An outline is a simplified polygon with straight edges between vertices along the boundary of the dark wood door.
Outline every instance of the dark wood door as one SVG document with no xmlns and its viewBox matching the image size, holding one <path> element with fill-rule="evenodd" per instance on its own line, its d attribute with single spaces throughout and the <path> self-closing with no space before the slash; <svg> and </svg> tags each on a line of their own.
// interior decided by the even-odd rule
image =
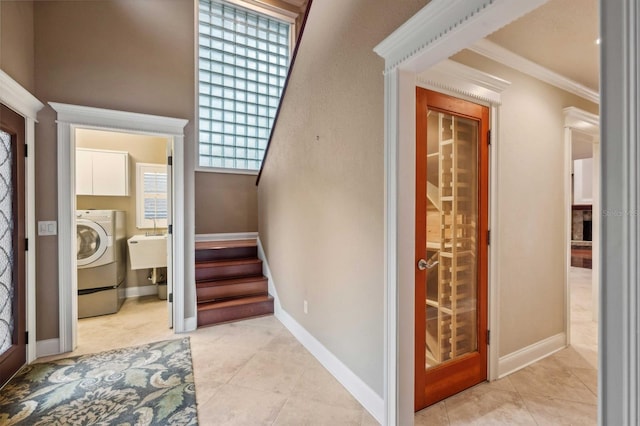
<svg viewBox="0 0 640 426">
<path fill-rule="evenodd" d="M 417 87 L 416 98 L 416 175 L 415 322 L 415 409 L 419 410 L 485 380 L 487 376 L 487 306 L 488 126 L 489 112 L 487 107 Z"/>
<path fill-rule="evenodd" d="M 0 105 L 0 386 L 7 382 L 18 369 L 26 363 L 26 339 L 25 332 L 26 326 L 25 251 L 25 168 L 25 123 L 23 118 L 3 105 Z"/>
</svg>

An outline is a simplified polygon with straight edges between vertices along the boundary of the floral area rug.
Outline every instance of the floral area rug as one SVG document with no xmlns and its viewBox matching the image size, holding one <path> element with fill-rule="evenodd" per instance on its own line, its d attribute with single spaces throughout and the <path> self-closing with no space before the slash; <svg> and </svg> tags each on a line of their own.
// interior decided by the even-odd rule
<svg viewBox="0 0 640 426">
<path fill-rule="evenodd" d="M 159 342 L 135 347 L 114 350 L 25 366 L 0 392 L 0 425 L 197 425 L 197 412 L 189 337 L 182 339 Z"/>
</svg>

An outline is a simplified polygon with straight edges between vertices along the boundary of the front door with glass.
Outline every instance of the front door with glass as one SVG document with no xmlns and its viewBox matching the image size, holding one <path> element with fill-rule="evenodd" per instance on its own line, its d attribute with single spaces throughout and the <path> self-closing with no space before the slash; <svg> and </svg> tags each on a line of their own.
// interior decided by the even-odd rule
<svg viewBox="0 0 640 426">
<path fill-rule="evenodd" d="M 19 368 L 26 363 L 26 340 L 25 331 L 26 327 L 25 250 L 25 170 L 24 166 L 25 128 L 24 118 L 3 105 L 0 105 L 0 386 L 10 379 Z"/>
</svg>

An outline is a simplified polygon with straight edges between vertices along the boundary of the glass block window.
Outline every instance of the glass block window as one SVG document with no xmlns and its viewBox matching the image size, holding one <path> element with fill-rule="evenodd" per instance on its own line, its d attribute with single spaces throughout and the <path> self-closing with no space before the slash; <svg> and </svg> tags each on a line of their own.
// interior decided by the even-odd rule
<svg viewBox="0 0 640 426">
<path fill-rule="evenodd" d="M 167 187 L 168 183 L 167 166 L 162 164 L 136 163 L 136 170 L 137 220 L 136 225 L 138 229 L 161 228 L 167 228 L 167 223 L 168 210 L 167 201 Z"/>
<path fill-rule="evenodd" d="M 259 171 L 288 70 L 290 55 L 290 38 L 291 24 L 262 14 L 217 0 L 200 0 L 199 5 L 199 166 Z"/>
</svg>

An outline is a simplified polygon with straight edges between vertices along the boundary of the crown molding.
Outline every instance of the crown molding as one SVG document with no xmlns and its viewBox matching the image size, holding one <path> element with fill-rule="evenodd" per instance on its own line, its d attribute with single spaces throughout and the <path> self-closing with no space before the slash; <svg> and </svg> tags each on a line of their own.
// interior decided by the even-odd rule
<svg viewBox="0 0 640 426">
<path fill-rule="evenodd" d="M 433 0 L 374 48 L 375 52 L 385 59 L 385 73 L 397 67 L 410 71 L 419 72 L 449 57 L 479 39 L 503 27 L 506 22 L 510 22 L 531 11 L 549 0 Z"/>
<path fill-rule="evenodd" d="M 563 109 L 563 112 L 565 120 L 565 127 L 567 127 L 587 134 L 594 137 L 599 137 L 600 124 L 598 115 L 590 113 L 576 107 L 568 107 Z"/>
<path fill-rule="evenodd" d="M 501 93 L 512 84 L 510 82 L 451 60 L 445 60 L 432 67 L 425 72 L 417 76 L 417 82 L 420 84 L 439 88 L 471 98 L 478 99 L 487 103 L 497 105 L 501 104 Z"/>
<path fill-rule="evenodd" d="M 177 136 L 183 136 L 183 130 L 189 120 L 168 117 L 119 111 L 52 102 L 48 102 L 57 113 L 57 121 L 61 123 L 70 123 L 76 125 L 82 125 L 93 127 L 134 130 L 151 134 L 155 134 L 159 133 Z"/>
<path fill-rule="evenodd" d="M 0 101 L 21 115 L 35 120 L 38 112 L 44 107 L 44 104 L 3 71 L 0 69 Z"/>
<path fill-rule="evenodd" d="M 597 104 L 599 104 L 600 100 L 599 93 L 587 87 L 521 56 L 486 39 L 482 39 L 467 48 L 476 53 L 531 76 L 537 79 Z"/>
</svg>

